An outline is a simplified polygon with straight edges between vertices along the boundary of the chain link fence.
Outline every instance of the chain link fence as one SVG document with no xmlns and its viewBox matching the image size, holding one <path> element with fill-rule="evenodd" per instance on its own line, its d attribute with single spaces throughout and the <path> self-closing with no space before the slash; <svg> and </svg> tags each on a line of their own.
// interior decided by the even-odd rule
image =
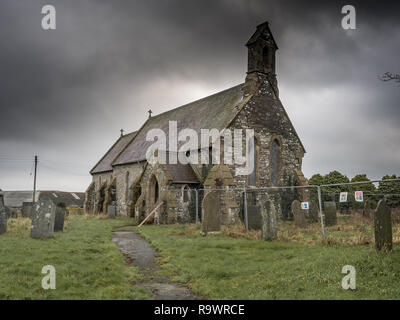
<svg viewBox="0 0 400 320">
<path fill-rule="evenodd" d="M 278 240 L 288 241 L 309 242 L 324 240 L 330 243 L 353 244 L 368 244 L 374 242 L 374 211 L 379 201 L 385 199 L 392 212 L 393 236 L 394 242 L 400 241 L 400 192 L 396 194 L 396 190 L 400 190 L 400 179 L 381 180 L 325 185 L 251 188 L 189 189 L 190 194 L 187 198 L 183 195 L 183 200 L 190 198 L 188 203 L 190 219 L 189 223 L 201 224 L 205 211 L 218 210 L 222 224 L 229 229 L 229 225 L 236 225 L 230 228 L 240 229 L 246 235 L 260 236 L 261 227 L 260 204 L 266 200 L 272 201 L 276 210 L 278 221 Z M 304 223 L 294 216 L 294 200 L 298 200 L 302 215 L 304 215 Z M 203 208 L 204 196 L 215 192 L 214 199 L 207 208 Z"/>
</svg>

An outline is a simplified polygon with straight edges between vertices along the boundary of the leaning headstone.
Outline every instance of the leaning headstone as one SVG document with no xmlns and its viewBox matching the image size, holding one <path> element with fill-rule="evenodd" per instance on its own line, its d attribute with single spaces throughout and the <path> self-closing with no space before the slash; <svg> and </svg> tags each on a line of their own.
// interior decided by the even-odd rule
<svg viewBox="0 0 400 320">
<path fill-rule="evenodd" d="M 52 201 L 46 200 L 41 200 L 33 205 L 32 214 L 32 221 L 30 237 L 35 238 L 46 238 L 53 237 L 54 233 L 55 214 L 56 210 L 56 205 Z"/>
<path fill-rule="evenodd" d="M 372 207 L 371 200 L 367 199 L 364 204 L 363 212 L 362 213 L 364 217 L 369 217 L 367 218 L 371 217 L 372 213 Z"/>
<path fill-rule="evenodd" d="M 326 201 L 328 202 L 324 202 L 325 220 L 325 225 L 328 226 L 333 226 L 337 224 L 337 213 L 336 202 L 330 201 Z"/>
<path fill-rule="evenodd" d="M 278 227 L 277 220 L 277 216 L 274 204 L 271 200 L 264 200 L 261 206 L 262 224 L 262 238 L 265 240 L 269 241 L 274 239 L 277 237 Z"/>
<path fill-rule="evenodd" d="M 6 232 L 7 228 L 7 213 L 5 208 L 4 203 L 3 195 L 1 193 L 0 195 L 0 234 L 2 234 Z"/>
<path fill-rule="evenodd" d="M 306 210 L 306 221 L 311 224 L 311 223 L 315 223 L 318 222 L 318 214 L 319 212 L 318 203 L 314 201 L 310 201 L 308 210 Z"/>
<path fill-rule="evenodd" d="M 63 231 L 64 224 L 64 220 L 66 215 L 66 210 L 67 212 L 65 205 L 58 205 L 56 208 L 55 216 L 54 231 L 55 232 Z"/>
<path fill-rule="evenodd" d="M 375 244 L 377 250 L 385 250 L 390 251 L 392 248 L 392 228 L 391 211 L 387 204 L 385 200 L 380 200 L 374 215 L 374 224 Z"/>
<path fill-rule="evenodd" d="M 108 208 L 108 218 L 114 219 L 116 216 L 116 206 L 114 205 L 109 205 Z"/>
<path fill-rule="evenodd" d="M 204 198 L 202 208 L 203 208 L 202 229 L 203 233 L 220 231 L 221 224 L 220 219 L 220 204 L 219 197 L 217 192 L 209 192 Z"/>
<path fill-rule="evenodd" d="M 22 209 L 21 213 L 22 217 L 27 218 L 31 218 L 32 208 L 33 205 L 32 202 L 23 202 Z"/>
<path fill-rule="evenodd" d="M 304 228 L 306 227 L 305 210 L 302 210 L 301 205 L 301 203 L 297 200 L 295 200 L 292 202 L 291 209 L 294 219 L 295 225 L 300 228 Z"/>
</svg>

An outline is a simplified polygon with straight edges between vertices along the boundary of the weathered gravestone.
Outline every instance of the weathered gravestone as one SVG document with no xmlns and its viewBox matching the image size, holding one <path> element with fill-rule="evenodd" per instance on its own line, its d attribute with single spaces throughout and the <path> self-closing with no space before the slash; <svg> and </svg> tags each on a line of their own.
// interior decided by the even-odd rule
<svg viewBox="0 0 400 320">
<path fill-rule="evenodd" d="M 368 217 L 368 218 L 372 216 L 372 205 L 371 200 L 367 199 L 364 204 L 363 213 L 362 213 L 364 217 Z"/>
<path fill-rule="evenodd" d="M 215 192 L 210 192 L 203 198 L 202 209 L 203 213 L 202 222 L 202 231 L 203 233 L 219 231 L 221 226 L 220 219 L 220 206 L 219 195 Z"/>
<path fill-rule="evenodd" d="M 291 209 L 294 219 L 295 225 L 300 228 L 305 228 L 306 226 L 306 222 L 304 210 L 302 210 L 301 205 L 301 204 L 298 200 L 294 200 L 291 205 Z"/>
<path fill-rule="evenodd" d="M 0 234 L 2 234 L 6 232 L 7 228 L 7 213 L 4 204 L 4 199 L 2 194 L 0 194 Z"/>
<path fill-rule="evenodd" d="M 263 225 L 262 218 L 261 209 L 260 205 L 249 205 L 247 206 L 248 226 L 249 230 L 261 230 Z"/>
<path fill-rule="evenodd" d="M 390 251 L 392 248 L 392 229 L 391 210 L 387 205 L 386 200 L 380 200 L 374 215 L 374 224 L 375 244 L 377 250 L 385 250 Z"/>
<path fill-rule="evenodd" d="M 114 205 L 109 205 L 108 208 L 108 218 L 114 219 L 116 216 L 116 206 Z"/>
<path fill-rule="evenodd" d="M 64 220 L 66 215 L 66 210 L 67 212 L 65 205 L 61 204 L 56 206 L 55 216 L 54 231 L 56 232 L 63 231 L 64 224 Z"/>
<path fill-rule="evenodd" d="M 30 237 L 35 238 L 46 238 L 53 237 L 54 233 L 55 214 L 56 210 L 56 205 L 52 201 L 46 200 L 42 200 L 34 204 L 32 211 L 32 221 Z"/>
<path fill-rule="evenodd" d="M 318 212 L 319 214 L 318 202 L 312 201 L 310 201 L 308 210 L 305 210 L 306 221 L 311 224 L 312 223 L 318 222 Z"/>
<path fill-rule="evenodd" d="M 31 202 L 23 202 L 22 209 L 21 213 L 22 217 L 27 218 L 31 218 L 33 203 Z"/>
<path fill-rule="evenodd" d="M 333 226 L 337 224 L 337 213 L 336 202 L 330 201 L 326 201 L 328 202 L 324 202 L 325 221 L 325 225 L 328 226 Z"/>
<path fill-rule="evenodd" d="M 274 204 L 271 200 L 266 200 L 264 201 L 263 201 L 261 206 L 262 224 L 262 238 L 267 241 L 275 239 L 277 236 L 278 227 L 277 220 L 277 216 Z"/>
</svg>

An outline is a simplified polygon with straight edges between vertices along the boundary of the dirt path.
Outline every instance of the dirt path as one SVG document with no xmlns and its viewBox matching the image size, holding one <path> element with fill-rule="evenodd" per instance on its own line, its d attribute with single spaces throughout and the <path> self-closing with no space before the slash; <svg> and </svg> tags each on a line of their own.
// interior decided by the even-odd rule
<svg viewBox="0 0 400 320">
<path fill-rule="evenodd" d="M 154 261 L 157 256 L 156 251 L 152 248 L 150 244 L 140 236 L 134 232 L 134 227 L 124 227 L 118 229 L 118 231 L 113 233 L 113 237 L 112 241 L 117 245 L 129 264 L 130 265 L 139 267 L 144 276 L 145 279 L 140 285 L 150 290 L 153 295 L 153 300 L 192 300 L 196 298 L 190 290 L 175 283 L 171 283 L 167 277 L 158 273 L 159 269 Z"/>
</svg>

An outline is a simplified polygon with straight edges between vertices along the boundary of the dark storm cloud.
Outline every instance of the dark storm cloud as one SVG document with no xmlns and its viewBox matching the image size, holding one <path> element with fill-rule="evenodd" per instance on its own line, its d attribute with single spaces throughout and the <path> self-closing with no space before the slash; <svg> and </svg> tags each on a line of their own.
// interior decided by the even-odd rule
<svg viewBox="0 0 400 320">
<path fill-rule="evenodd" d="M 23 1 L 3 0 L 0 4 L 0 40 L 2 45 L 0 53 L 1 90 L 0 101 L 2 121 L 0 128 L 0 155 L 31 157 L 36 154 L 59 168 L 57 179 L 51 174 L 42 178 L 44 187 L 83 189 L 89 179 L 82 177 L 115 140 L 121 127 L 129 131 L 136 130 L 146 118 L 149 106 L 157 113 L 244 81 L 246 69 L 246 50 L 244 45 L 258 24 L 268 20 L 278 43 L 277 69 L 282 99 L 308 151 L 304 164 L 307 177 L 317 171 L 341 170 L 350 175 L 359 169 L 376 176 L 398 171 L 399 155 L 397 149 L 400 89 L 398 85 L 379 81 L 377 76 L 387 71 L 399 72 L 400 28 L 398 18 L 399 2 L 350 1 L 357 8 L 357 30 L 346 31 L 341 28 L 341 8 L 347 1 L 243 1 L 236 0 L 206 1 L 93 1 Z M 44 4 L 53 4 L 57 11 L 57 31 L 43 31 L 40 27 L 41 9 Z M 14 178 L 16 170 L 3 162 L 0 168 L 0 183 L 5 188 L 26 188 Z M 71 177 L 61 173 L 63 169 L 77 174 Z"/>
</svg>

